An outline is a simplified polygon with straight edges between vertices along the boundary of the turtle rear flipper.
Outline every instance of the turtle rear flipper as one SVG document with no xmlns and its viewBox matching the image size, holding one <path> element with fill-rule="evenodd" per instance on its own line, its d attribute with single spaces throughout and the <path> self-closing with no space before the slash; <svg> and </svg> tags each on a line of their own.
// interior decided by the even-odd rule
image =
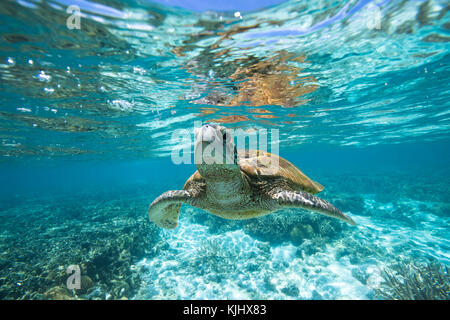
<svg viewBox="0 0 450 320">
<path fill-rule="evenodd" d="M 356 225 L 356 223 L 349 217 L 343 213 L 329 202 L 318 197 L 303 191 L 293 191 L 281 189 L 277 189 L 270 193 L 271 198 L 277 202 L 282 208 L 301 208 L 309 210 L 331 217 L 336 218 L 345 222 L 351 225 Z"/>
<path fill-rule="evenodd" d="M 168 229 L 172 229 L 177 228 L 180 209 L 182 203 L 191 204 L 192 196 L 190 192 L 183 190 L 176 190 L 174 191 L 168 191 L 162 194 L 157 198 L 153 201 L 149 208 L 148 213 L 149 218 L 151 222 L 154 222 L 157 226 Z"/>
</svg>

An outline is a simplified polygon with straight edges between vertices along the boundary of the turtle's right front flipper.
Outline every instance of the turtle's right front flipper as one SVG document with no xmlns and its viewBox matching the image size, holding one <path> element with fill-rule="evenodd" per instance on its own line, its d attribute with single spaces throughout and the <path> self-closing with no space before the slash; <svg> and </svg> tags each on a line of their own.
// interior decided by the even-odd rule
<svg viewBox="0 0 450 320">
<path fill-rule="evenodd" d="M 150 221 L 155 223 L 157 226 L 168 229 L 173 229 L 177 227 L 180 209 L 182 203 L 191 204 L 193 199 L 193 195 L 189 191 L 183 190 L 177 190 L 173 191 L 168 191 L 162 194 L 157 198 L 153 201 L 149 208 L 148 213 Z"/>
</svg>

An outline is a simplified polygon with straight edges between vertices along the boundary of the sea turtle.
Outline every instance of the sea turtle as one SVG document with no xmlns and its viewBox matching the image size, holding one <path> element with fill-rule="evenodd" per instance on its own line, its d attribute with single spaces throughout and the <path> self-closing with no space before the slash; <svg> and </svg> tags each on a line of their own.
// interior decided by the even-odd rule
<svg viewBox="0 0 450 320">
<path fill-rule="evenodd" d="M 330 203 L 318 197 L 313 195 L 323 190 L 323 186 L 309 179 L 306 175 L 290 162 L 282 158 L 264 151 L 237 151 L 230 133 L 223 126 L 208 124 L 196 130 L 195 135 L 195 153 L 197 170 L 187 181 L 182 190 L 167 191 L 154 200 L 148 210 L 149 219 L 159 227 L 173 229 L 177 226 L 181 204 L 185 203 L 204 210 L 223 218 L 235 220 L 240 219 L 248 219 L 265 215 L 284 208 L 299 208 L 306 209 L 345 221 L 351 225 L 355 225 L 354 221 Z M 277 166 L 271 165 L 278 162 Z"/>
</svg>

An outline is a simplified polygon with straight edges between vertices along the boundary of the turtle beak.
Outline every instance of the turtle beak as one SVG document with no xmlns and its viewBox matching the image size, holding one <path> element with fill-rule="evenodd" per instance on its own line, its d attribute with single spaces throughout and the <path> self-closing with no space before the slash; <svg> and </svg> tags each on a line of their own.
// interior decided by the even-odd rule
<svg viewBox="0 0 450 320">
<path fill-rule="evenodd" d="M 210 125 L 205 125 L 200 128 L 196 129 L 195 130 L 195 135 L 196 143 L 201 142 L 209 144 L 215 141 L 216 140 L 217 132 L 217 128 L 214 127 L 216 126 Z"/>
</svg>

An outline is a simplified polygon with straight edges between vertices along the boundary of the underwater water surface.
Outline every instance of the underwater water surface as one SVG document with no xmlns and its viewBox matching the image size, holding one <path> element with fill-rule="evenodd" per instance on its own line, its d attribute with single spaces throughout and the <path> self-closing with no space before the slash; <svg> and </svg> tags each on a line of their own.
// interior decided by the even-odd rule
<svg viewBox="0 0 450 320">
<path fill-rule="evenodd" d="M 142 0 L 114 1 L 19 0 L 0 3 L 0 299 L 449 299 L 450 227 L 450 85 L 450 13 L 447 1 L 429 0 L 287 1 L 253 11 L 191 10 Z M 334 204 L 356 222 L 356 226 L 300 209 L 285 209 L 263 217 L 246 220 L 226 220 L 185 204 L 181 208 L 179 226 L 173 230 L 161 229 L 149 221 L 147 211 L 150 203 L 166 190 L 179 190 L 196 169 L 194 163 L 175 164 L 172 153 L 181 146 L 193 151 L 194 124 L 214 123 L 255 135 L 262 129 L 277 133 L 278 153 L 326 188 L 318 195 Z M 81 289 L 67 288 L 68 267 L 77 265 L 81 271 Z M 184 141 L 172 134 L 182 129 L 187 133 Z"/>
</svg>

